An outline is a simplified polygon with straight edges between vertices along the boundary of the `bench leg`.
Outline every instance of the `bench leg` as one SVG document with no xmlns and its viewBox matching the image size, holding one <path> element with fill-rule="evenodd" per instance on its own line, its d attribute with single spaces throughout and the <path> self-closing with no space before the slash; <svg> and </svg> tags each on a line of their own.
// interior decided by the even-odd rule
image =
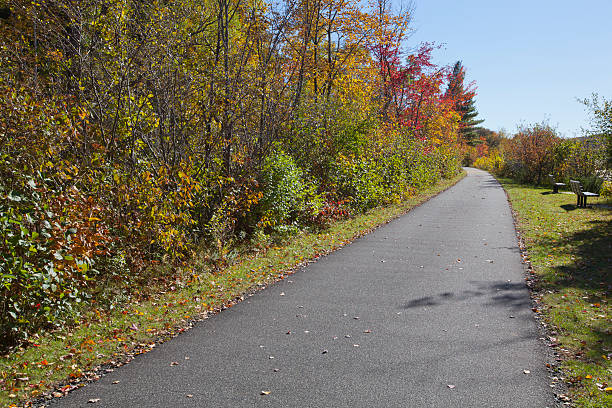
<svg viewBox="0 0 612 408">
<path fill-rule="evenodd" d="M 581 204 L 581 198 L 578 194 L 577 196 L 577 207 L 580 208 Z"/>
<path fill-rule="evenodd" d="M 584 196 L 583 199 L 583 208 L 586 208 L 587 206 L 587 196 Z"/>
<path fill-rule="evenodd" d="M 558 187 L 557 185 L 553 185 L 553 193 L 558 193 Z"/>
</svg>

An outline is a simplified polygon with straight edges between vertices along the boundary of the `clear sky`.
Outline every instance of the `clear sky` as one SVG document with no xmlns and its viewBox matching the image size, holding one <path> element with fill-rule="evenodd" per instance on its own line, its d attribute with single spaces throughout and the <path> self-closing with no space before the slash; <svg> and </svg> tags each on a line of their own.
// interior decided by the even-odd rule
<svg viewBox="0 0 612 408">
<path fill-rule="evenodd" d="M 589 116 L 584 107 L 575 98 L 585 98 L 596 92 L 607 98 L 612 98 L 612 0 L 413 0 L 413 27 L 415 31 L 405 44 L 410 47 L 426 41 L 445 45 L 434 53 L 435 62 L 441 65 L 449 65 L 460 59 L 467 71 L 467 81 L 476 80 L 477 88 L 476 106 L 485 127 L 495 130 L 502 128 L 513 134 L 519 124 L 530 124 L 546 120 L 558 129 L 561 135 L 566 137 L 581 136 L 581 128 L 589 127 Z M 393 0 L 397 6 L 402 0 Z M 403 0 L 405 6 L 411 1 Z"/>
</svg>

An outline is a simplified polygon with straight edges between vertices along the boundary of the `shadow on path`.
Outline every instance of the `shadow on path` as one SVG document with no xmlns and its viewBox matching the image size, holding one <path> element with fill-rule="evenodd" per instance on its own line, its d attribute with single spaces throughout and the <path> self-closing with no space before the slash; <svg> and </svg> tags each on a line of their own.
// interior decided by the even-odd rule
<svg viewBox="0 0 612 408">
<path fill-rule="evenodd" d="M 490 297 L 485 305 L 494 307 L 509 308 L 515 310 L 529 308 L 530 304 L 530 299 L 525 293 L 526 287 L 523 282 L 518 283 L 504 282 L 500 281 L 494 282 L 470 281 L 475 289 L 471 290 L 464 290 L 456 293 L 450 292 L 444 292 L 436 295 L 423 297 L 410 300 L 401 306 L 404 309 L 409 309 L 423 307 L 431 307 L 454 302 L 459 302 L 475 298 Z"/>
</svg>

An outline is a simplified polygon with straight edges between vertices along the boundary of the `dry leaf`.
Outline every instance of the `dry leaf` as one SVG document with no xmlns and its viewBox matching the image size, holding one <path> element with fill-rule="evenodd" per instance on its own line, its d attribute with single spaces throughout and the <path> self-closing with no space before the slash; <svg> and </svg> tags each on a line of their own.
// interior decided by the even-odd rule
<svg viewBox="0 0 612 408">
<path fill-rule="evenodd" d="M 526 374 L 530 374 L 530 370 L 523 370 L 523 373 Z"/>
<path fill-rule="evenodd" d="M 175 366 L 179 365 L 179 363 L 175 361 L 174 361 L 170 363 L 170 366 Z"/>
<path fill-rule="evenodd" d="M 454 389 L 455 387 L 455 385 L 452 385 L 450 384 L 446 386 L 450 389 Z"/>
<path fill-rule="evenodd" d="M 272 391 L 261 391 L 261 395 L 269 395 L 271 392 Z"/>
<path fill-rule="evenodd" d="M 90 399 L 89 398 L 88 403 L 96 403 L 100 401 L 100 398 L 92 398 L 94 399 Z"/>
</svg>

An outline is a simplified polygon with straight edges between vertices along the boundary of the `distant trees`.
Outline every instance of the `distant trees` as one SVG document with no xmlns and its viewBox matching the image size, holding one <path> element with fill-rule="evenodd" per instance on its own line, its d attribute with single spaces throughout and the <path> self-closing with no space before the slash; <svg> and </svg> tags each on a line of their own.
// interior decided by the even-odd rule
<svg viewBox="0 0 612 408">
<path fill-rule="evenodd" d="M 477 127 L 475 130 L 478 139 L 483 141 L 487 145 L 489 149 L 499 148 L 501 144 L 504 139 L 504 136 L 498 132 L 482 127 Z"/>
<path fill-rule="evenodd" d="M 485 135 L 482 139 L 489 148 L 487 152 L 480 155 L 475 161 L 475 166 L 495 173 L 503 177 L 509 177 L 523 183 L 542 184 L 548 184 L 546 174 L 554 174 L 556 180 L 568 182 L 572 179 L 580 181 L 585 189 L 589 191 L 598 192 L 602 186 L 603 180 L 601 171 L 605 166 L 606 157 L 604 144 L 600 135 L 596 135 L 578 138 L 566 139 L 558 137 L 554 128 L 545 122 L 521 127 L 512 138 L 507 138 L 503 134 L 491 133 L 481 130 L 480 133 Z"/>
</svg>

